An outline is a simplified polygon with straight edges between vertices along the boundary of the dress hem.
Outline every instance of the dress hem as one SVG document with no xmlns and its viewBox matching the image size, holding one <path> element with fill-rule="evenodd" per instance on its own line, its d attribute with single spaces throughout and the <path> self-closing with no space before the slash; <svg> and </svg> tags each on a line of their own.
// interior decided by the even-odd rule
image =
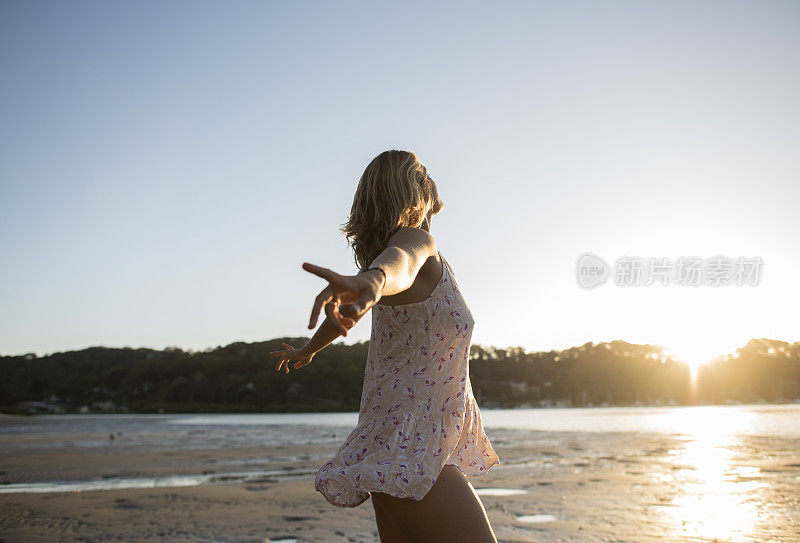
<svg viewBox="0 0 800 543">
<path fill-rule="evenodd" d="M 427 489 L 424 495 L 418 498 L 412 494 L 401 490 L 396 495 L 386 491 L 386 485 L 380 486 L 367 484 L 356 488 L 346 485 L 334 477 L 318 478 L 315 483 L 315 490 L 321 493 L 326 500 L 332 505 L 339 507 L 352 508 L 358 507 L 370 499 L 372 492 L 381 492 L 386 493 L 394 497 L 404 499 L 411 499 L 415 501 L 421 501 L 427 494 L 433 486 L 435 482 Z M 436 479 L 437 481 L 445 465 L 453 465 L 459 468 L 463 475 L 469 479 L 485 476 L 493 466 L 502 464 L 495 452 L 494 459 L 482 470 L 474 470 L 466 469 L 457 463 L 449 463 L 449 458 L 442 466 Z M 328 497 L 336 492 L 331 492 L 332 485 L 336 487 L 338 491 L 354 493 L 360 501 L 354 502 L 337 502 Z M 367 495 L 361 500 L 360 496 L 363 492 Z"/>
</svg>

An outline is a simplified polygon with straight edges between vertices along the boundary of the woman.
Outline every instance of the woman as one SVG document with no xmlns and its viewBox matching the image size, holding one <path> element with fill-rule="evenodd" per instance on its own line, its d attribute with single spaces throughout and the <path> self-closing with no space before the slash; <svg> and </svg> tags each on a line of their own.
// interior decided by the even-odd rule
<svg viewBox="0 0 800 543">
<path fill-rule="evenodd" d="M 341 228 L 354 250 L 356 263 L 361 270 L 357 275 L 345 276 L 306 262 L 302 268 L 330 282 L 314 301 L 309 327 L 313 329 L 323 306 L 327 317 L 313 337 L 300 350 L 283 343 L 284 349 L 269 354 L 281 357 L 277 369 L 289 372 L 290 360 L 295 370 L 310 363 L 315 353 L 349 330 L 372 308 L 372 327 L 358 422 L 335 456 L 318 471 L 314 486 L 333 506 L 356 507 L 371 497 L 382 542 L 497 542 L 484 508 L 467 477 L 481 476 L 500 461 L 484 431 L 469 379 L 468 362 L 474 320 L 453 273 L 430 234 L 431 218 L 444 207 L 434 181 L 412 152 L 393 150 L 381 153 L 366 167 L 357 188 L 348 222 Z"/>
</svg>

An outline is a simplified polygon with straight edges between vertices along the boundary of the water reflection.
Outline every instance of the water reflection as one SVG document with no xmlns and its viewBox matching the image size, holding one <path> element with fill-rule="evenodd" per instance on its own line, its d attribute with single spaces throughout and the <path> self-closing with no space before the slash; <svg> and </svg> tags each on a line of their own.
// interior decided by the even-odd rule
<svg viewBox="0 0 800 543">
<path fill-rule="evenodd" d="M 527 494 L 528 491 L 523 489 L 497 488 L 474 488 L 475 492 L 480 496 L 509 496 L 523 494 Z"/>
<path fill-rule="evenodd" d="M 685 418 L 680 422 L 685 431 L 685 440 L 682 446 L 669 451 L 665 460 L 669 471 L 653 474 L 669 493 L 671 500 L 657 508 L 666 516 L 673 533 L 685 538 L 699 538 L 711 540 L 739 540 L 751 534 L 762 515 L 761 504 L 756 491 L 768 485 L 760 480 L 760 468 L 737 465 L 736 456 L 742 445 L 740 436 L 752 422 L 744 411 L 737 418 L 712 407 L 698 407 L 680 414 Z"/>
</svg>

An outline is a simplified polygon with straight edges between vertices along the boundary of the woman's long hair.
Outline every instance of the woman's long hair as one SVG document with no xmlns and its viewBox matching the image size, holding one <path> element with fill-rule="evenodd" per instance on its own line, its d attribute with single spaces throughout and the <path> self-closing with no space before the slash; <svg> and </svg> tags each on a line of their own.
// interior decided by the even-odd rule
<svg viewBox="0 0 800 543">
<path fill-rule="evenodd" d="M 366 269 L 385 248 L 392 235 L 401 227 L 419 227 L 434 204 L 431 183 L 427 182 L 427 171 L 419 162 L 415 154 L 409 151 L 390 150 L 381 153 L 370 162 L 362 175 L 355 193 L 351 210 L 348 220 L 340 229 L 353 249 L 356 264 L 360 270 Z"/>
</svg>

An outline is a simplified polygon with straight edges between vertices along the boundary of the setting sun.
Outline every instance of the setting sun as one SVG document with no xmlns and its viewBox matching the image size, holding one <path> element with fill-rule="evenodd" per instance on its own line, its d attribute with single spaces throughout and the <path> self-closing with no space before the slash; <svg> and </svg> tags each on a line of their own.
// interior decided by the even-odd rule
<svg viewBox="0 0 800 543">
<path fill-rule="evenodd" d="M 709 362 L 722 353 L 712 345 L 693 342 L 690 338 L 685 344 L 672 346 L 665 349 L 665 353 L 669 354 L 674 358 L 686 363 L 690 368 L 693 375 L 696 375 L 699 367 L 704 364 Z"/>
</svg>

